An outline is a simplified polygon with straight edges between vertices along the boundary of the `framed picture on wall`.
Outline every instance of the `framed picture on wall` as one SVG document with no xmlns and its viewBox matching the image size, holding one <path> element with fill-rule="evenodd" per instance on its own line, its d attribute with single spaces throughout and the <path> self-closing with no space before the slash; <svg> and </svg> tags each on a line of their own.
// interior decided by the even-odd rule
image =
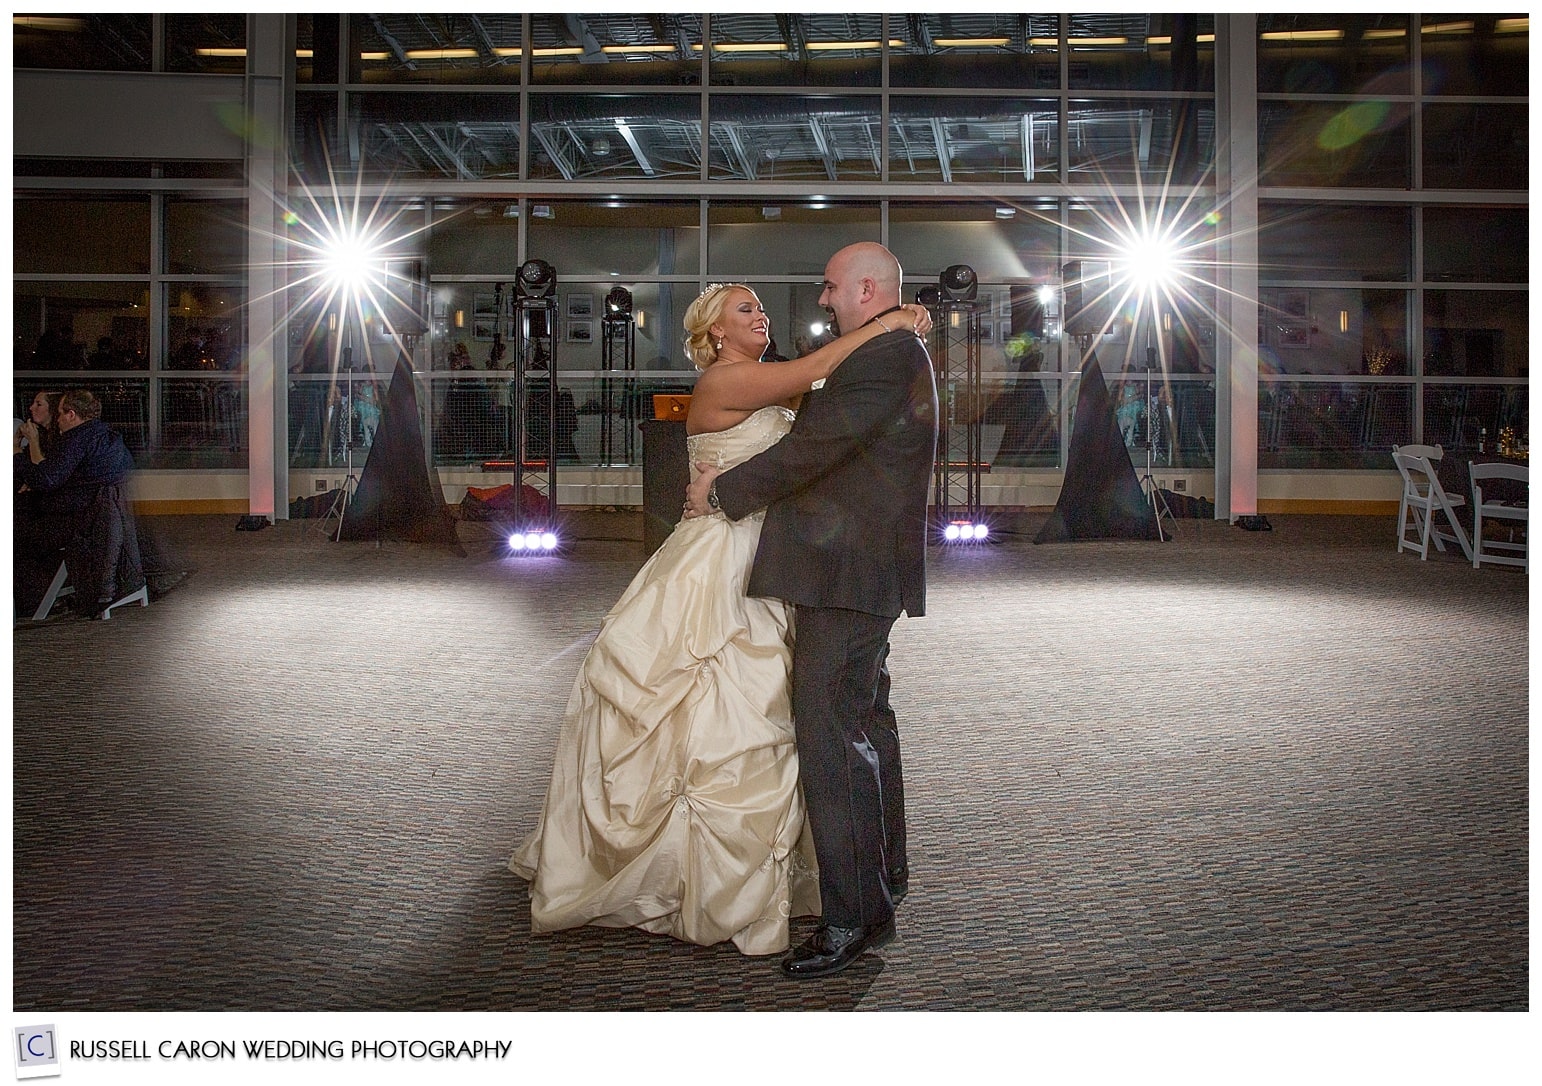
<svg viewBox="0 0 1542 1086">
<path fill-rule="evenodd" d="M 979 325 L 980 335 L 980 342 L 983 344 L 990 344 L 995 342 L 995 333 L 996 331 L 995 322 L 990 320 L 982 320 Z"/>
<path fill-rule="evenodd" d="M 499 327 L 499 317 L 496 294 L 490 293 L 478 293 L 473 296 L 472 331 L 473 338 L 479 340 L 492 340 Z"/>
<path fill-rule="evenodd" d="M 576 320 L 570 319 L 566 322 L 565 333 L 565 342 L 579 344 L 587 344 L 594 342 L 594 322 L 590 320 Z"/>
<path fill-rule="evenodd" d="M 1279 294 L 1279 306 L 1283 316 L 1303 321 L 1307 319 L 1309 311 L 1309 292 L 1305 290 L 1281 290 Z"/>
<path fill-rule="evenodd" d="M 565 296 L 565 315 L 572 319 L 585 319 L 592 318 L 594 314 L 594 295 L 586 294 L 571 293 Z"/>
<path fill-rule="evenodd" d="M 998 303 L 998 316 L 1008 319 L 1012 317 L 1012 297 L 1011 290 L 1007 289 L 1000 295 Z"/>
</svg>

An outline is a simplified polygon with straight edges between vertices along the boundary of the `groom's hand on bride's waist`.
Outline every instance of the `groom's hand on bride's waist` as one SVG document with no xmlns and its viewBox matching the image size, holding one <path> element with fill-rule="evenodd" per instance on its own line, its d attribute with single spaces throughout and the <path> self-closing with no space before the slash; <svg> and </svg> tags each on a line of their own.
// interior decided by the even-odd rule
<svg viewBox="0 0 1542 1086">
<path fill-rule="evenodd" d="M 684 509 L 684 519 L 692 519 L 714 512 L 717 506 L 710 500 L 713 495 L 713 484 L 722 470 L 710 464 L 698 462 L 695 466 L 699 474 L 687 487 Z"/>
</svg>

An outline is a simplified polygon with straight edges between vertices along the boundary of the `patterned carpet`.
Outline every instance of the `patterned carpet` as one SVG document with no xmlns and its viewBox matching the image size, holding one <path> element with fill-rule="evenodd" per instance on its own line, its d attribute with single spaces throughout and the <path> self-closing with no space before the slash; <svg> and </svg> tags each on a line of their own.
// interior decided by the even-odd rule
<svg viewBox="0 0 1542 1086">
<path fill-rule="evenodd" d="M 559 714 L 590 633 L 643 559 L 639 515 L 583 513 L 567 526 L 579 539 L 563 557 L 511 560 L 483 525 L 460 526 L 468 557 L 410 543 L 334 543 L 307 520 L 237 533 L 234 517 L 159 518 L 155 524 L 197 573 L 166 599 L 99 624 L 60 619 L 14 632 L 14 1007 L 17 1011 L 778 1009 L 871 1010 L 1527 1010 L 1529 1003 L 1527 578 L 1519 572 L 1396 553 L 1392 518 L 1271 516 L 1274 531 L 1252 533 L 1211 521 L 1181 521 L 1175 541 L 1033 545 L 1037 517 L 1020 515 L 990 548 L 932 552 L 930 615 L 895 627 L 894 698 L 905 740 L 913 876 L 895 944 L 821 983 L 783 981 L 773 962 L 622 930 L 530 935 L 525 885 L 503 868 L 543 795 Z"/>
</svg>

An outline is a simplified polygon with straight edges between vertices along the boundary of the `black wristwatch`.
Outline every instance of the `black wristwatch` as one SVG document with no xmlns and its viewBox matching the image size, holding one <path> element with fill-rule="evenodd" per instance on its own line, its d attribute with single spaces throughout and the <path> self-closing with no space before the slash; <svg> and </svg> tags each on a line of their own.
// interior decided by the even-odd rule
<svg viewBox="0 0 1542 1086">
<path fill-rule="evenodd" d="M 710 485 L 706 499 L 707 503 L 712 510 L 720 510 L 721 506 L 716 487 L 715 481 Z"/>
</svg>

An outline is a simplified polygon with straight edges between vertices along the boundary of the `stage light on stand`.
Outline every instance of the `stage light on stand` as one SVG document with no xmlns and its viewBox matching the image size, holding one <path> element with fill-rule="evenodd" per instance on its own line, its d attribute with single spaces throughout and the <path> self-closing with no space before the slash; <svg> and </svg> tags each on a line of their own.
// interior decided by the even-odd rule
<svg viewBox="0 0 1542 1086">
<path fill-rule="evenodd" d="M 938 526 L 940 541 L 948 543 L 971 543 L 984 540 L 989 533 L 975 531 L 982 519 L 981 478 L 983 469 L 981 440 L 981 318 L 992 316 L 978 300 L 979 281 L 972 267 L 958 263 L 942 270 L 937 286 L 924 288 L 916 294 L 917 303 L 927 306 L 933 314 L 933 357 L 937 378 L 939 406 L 937 454 L 934 464 L 934 524 Z"/>
<path fill-rule="evenodd" d="M 543 299 L 549 296 L 555 288 L 556 278 L 554 268 L 544 260 L 532 259 L 521 265 L 516 276 L 516 298 Z"/>
<path fill-rule="evenodd" d="M 625 287 L 616 286 L 606 294 L 601 322 L 602 374 L 600 385 L 600 442 L 603 465 L 610 467 L 628 467 L 636 461 L 635 436 L 639 427 L 637 417 L 639 398 L 635 393 L 636 347 L 632 292 Z M 640 326 L 642 315 L 638 313 L 636 325 Z"/>
</svg>

